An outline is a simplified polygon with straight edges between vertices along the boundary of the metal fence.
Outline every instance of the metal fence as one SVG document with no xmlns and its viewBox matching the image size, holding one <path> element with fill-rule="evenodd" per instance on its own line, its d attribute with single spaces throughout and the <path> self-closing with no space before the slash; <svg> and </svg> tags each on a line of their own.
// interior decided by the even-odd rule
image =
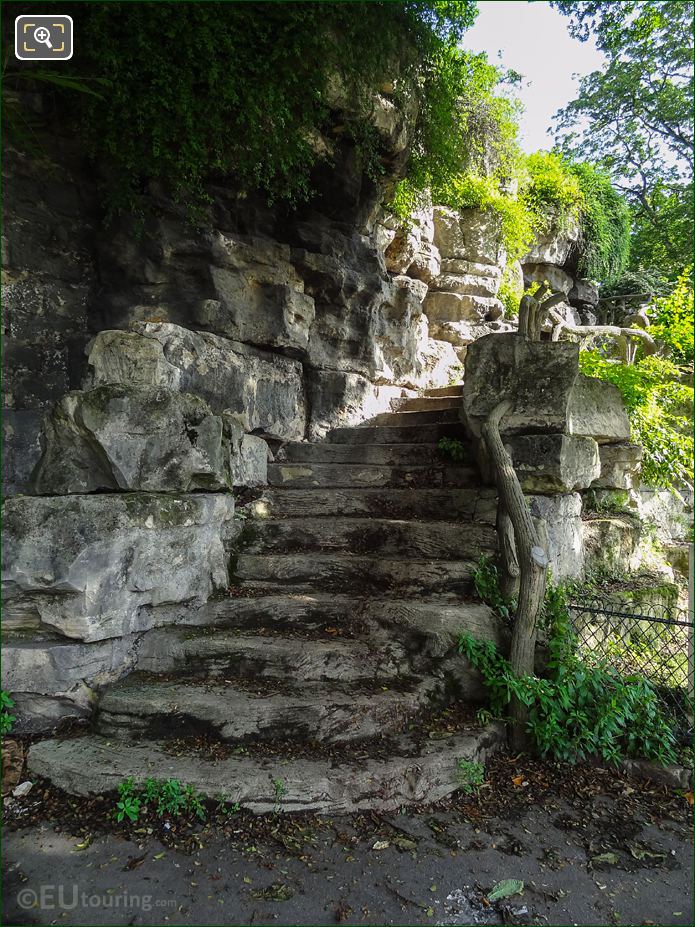
<svg viewBox="0 0 695 927">
<path fill-rule="evenodd" d="M 664 709 L 671 718 L 680 739 L 686 742 L 691 739 L 693 730 L 693 623 L 687 612 L 664 605 L 653 605 L 637 613 L 631 610 L 629 603 L 622 603 L 596 597 L 577 599 L 570 602 L 570 611 L 576 635 L 579 654 L 588 659 L 600 659 L 611 666 L 623 676 L 639 674 L 651 682 L 658 694 Z"/>
</svg>

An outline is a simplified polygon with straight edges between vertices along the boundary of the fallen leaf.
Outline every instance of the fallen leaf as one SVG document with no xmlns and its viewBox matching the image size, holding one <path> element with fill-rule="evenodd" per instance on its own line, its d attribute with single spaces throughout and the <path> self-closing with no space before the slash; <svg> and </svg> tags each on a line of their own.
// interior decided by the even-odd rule
<svg viewBox="0 0 695 927">
<path fill-rule="evenodd" d="M 523 880 L 513 879 L 507 879 L 499 882 L 494 885 L 492 890 L 487 895 L 488 901 L 492 902 L 519 894 L 523 894 L 524 884 Z"/>
<path fill-rule="evenodd" d="M 692 790 L 691 791 L 684 793 L 684 797 L 688 803 L 689 805 L 693 806 L 694 800 L 694 794 Z"/>
<path fill-rule="evenodd" d="M 155 854 L 153 857 L 154 860 L 160 860 L 166 856 L 165 852 L 160 852 L 162 853 Z"/>
<path fill-rule="evenodd" d="M 139 867 L 143 863 L 146 858 L 147 854 L 143 854 L 142 856 L 138 857 L 130 857 L 128 861 L 124 867 L 123 866 L 123 871 L 130 871 L 135 869 Z"/>
<path fill-rule="evenodd" d="M 396 837 L 392 839 L 392 843 L 399 849 L 404 851 L 413 850 L 417 850 L 418 846 L 417 842 L 413 840 L 403 837 Z"/>
<path fill-rule="evenodd" d="M 512 778 L 512 783 L 513 781 L 514 786 L 519 787 L 522 785 L 523 779 L 523 775 L 519 775 Z"/>
<path fill-rule="evenodd" d="M 378 851 L 383 850 L 389 847 L 391 843 L 387 840 L 382 841 L 378 841 L 374 843 L 372 849 Z"/>
<path fill-rule="evenodd" d="M 628 843 L 628 848 L 634 859 L 641 860 L 646 858 L 657 859 L 666 859 L 666 853 L 655 852 L 646 847 L 643 846 L 638 843 Z"/>
<path fill-rule="evenodd" d="M 618 861 L 618 857 L 616 853 L 612 852 L 606 852 L 593 857 L 590 860 L 590 864 L 600 864 L 604 863 L 606 864 L 615 865 Z"/>
</svg>

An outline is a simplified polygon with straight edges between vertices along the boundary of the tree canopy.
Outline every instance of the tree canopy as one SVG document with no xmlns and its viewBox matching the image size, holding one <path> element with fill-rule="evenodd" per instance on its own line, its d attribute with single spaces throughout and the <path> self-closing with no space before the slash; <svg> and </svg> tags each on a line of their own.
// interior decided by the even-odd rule
<svg viewBox="0 0 695 927">
<path fill-rule="evenodd" d="M 632 270 L 658 267 L 665 276 L 673 280 L 690 259 L 692 251 L 693 99 L 693 3 L 686 0 L 628 0 L 624 2 L 571 2 L 556 0 L 551 4 L 569 17 L 570 33 L 585 42 L 591 34 L 607 60 L 605 68 L 581 78 L 578 97 L 558 113 L 557 139 L 563 151 L 576 157 L 590 160 L 607 170 L 615 186 L 626 195 L 633 209 L 634 237 L 631 266 Z"/>
</svg>

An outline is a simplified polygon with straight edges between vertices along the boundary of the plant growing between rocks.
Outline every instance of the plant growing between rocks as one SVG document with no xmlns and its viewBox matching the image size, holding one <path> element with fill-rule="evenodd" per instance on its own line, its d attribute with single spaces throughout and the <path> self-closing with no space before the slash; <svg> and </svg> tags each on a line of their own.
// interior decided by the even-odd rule
<svg viewBox="0 0 695 927">
<path fill-rule="evenodd" d="M 149 810 L 158 817 L 178 817 L 185 813 L 192 813 L 201 820 L 205 820 L 206 814 L 201 795 L 190 785 L 184 785 L 176 779 L 159 780 L 150 777 L 138 789 L 133 777 L 129 777 L 119 785 L 118 799 L 114 813 L 115 818 L 119 823 L 127 819 L 134 824 L 144 810 Z"/>
<path fill-rule="evenodd" d="M 467 795 L 478 794 L 480 787 L 485 782 L 485 768 L 482 763 L 466 760 L 460 757 L 457 761 L 457 769 L 456 778 L 460 789 Z"/>
<path fill-rule="evenodd" d="M 14 707 L 15 703 L 5 690 L 0 690 L 0 734 L 4 735 L 10 732 L 16 720 L 16 716 L 9 711 Z"/>
</svg>

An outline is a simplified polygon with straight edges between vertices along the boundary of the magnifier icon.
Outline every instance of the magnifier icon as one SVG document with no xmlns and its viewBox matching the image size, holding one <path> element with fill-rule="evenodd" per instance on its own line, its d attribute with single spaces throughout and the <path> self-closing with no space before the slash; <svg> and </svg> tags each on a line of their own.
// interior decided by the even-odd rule
<svg viewBox="0 0 695 927">
<path fill-rule="evenodd" d="M 34 32 L 34 40 L 38 43 L 45 44 L 51 51 L 53 48 L 50 38 L 50 32 L 48 28 L 39 25 Z"/>
</svg>

